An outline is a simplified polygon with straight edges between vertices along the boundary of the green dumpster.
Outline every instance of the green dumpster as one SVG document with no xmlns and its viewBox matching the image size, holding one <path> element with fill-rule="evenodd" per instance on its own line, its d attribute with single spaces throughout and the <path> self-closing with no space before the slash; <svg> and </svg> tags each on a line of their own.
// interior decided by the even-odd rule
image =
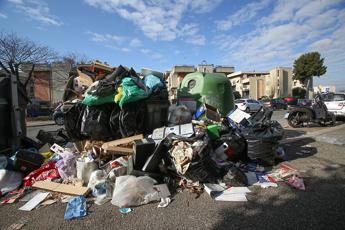
<svg viewBox="0 0 345 230">
<path fill-rule="evenodd" d="M 234 107 L 234 102 L 232 89 L 231 84 L 225 74 L 219 73 L 207 73 L 195 72 L 187 75 L 182 81 L 178 90 L 177 94 L 178 100 L 190 99 L 194 99 L 197 103 L 197 108 L 204 103 L 208 104 L 218 109 L 223 116 L 226 116 Z"/>
</svg>

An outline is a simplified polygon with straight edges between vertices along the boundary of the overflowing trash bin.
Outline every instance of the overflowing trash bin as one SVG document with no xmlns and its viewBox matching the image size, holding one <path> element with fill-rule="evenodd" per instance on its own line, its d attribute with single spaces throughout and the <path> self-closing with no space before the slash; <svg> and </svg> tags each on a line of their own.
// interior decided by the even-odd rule
<svg viewBox="0 0 345 230">
<path fill-rule="evenodd" d="M 6 186 L 1 191 L 6 198 L 1 204 L 14 202 L 34 189 L 60 194 L 60 199 L 68 203 L 65 216 L 66 220 L 87 216 L 86 198 L 94 198 L 95 204 L 101 205 L 109 201 L 120 208 L 121 212 L 127 213 L 133 209 L 123 209 L 159 201 L 159 207 L 169 206 L 171 196 L 180 188 L 199 194 L 205 190 L 214 200 L 229 201 L 247 201 L 246 194 L 251 191 L 246 186 L 257 185 L 268 186 L 282 180 L 297 188 L 304 188 L 297 170 L 287 165 L 280 171 L 269 173 L 262 170 L 262 166 L 271 166 L 275 164 L 278 142 L 283 136 L 283 129 L 279 123 L 271 120 L 271 112 L 263 108 L 253 115 L 247 114 L 234 108 L 230 82 L 226 83 L 221 76 L 206 76 L 215 79 L 202 80 L 202 73 L 197 73 L 189 77 L 185 81 L 205 81 L 211 88 L 213 83 L 217 89 L 221 89 L 222 95 L 213 100 L 210 91 L 199 99 L 194 111 L 184 104 L 170 105 L 164 79 L 149 72 L 140 76 L 131 68 L 119 66 L 114 72 L 97 80 L 93 76 L 79 70 L 74 72 L 67 84 L 62 108 L 65 122 L 65 129 L 51 133 L 41 131 L 38 135 L 42 147 L 35 150 L 23 149 L 13 156 L 15 168 L 2 164 L 0 178 L 0 184 Z M 192 92 L 180 92 L 181 99 L 185 99 L 188 95 L 195 99 Z M 197 85 L 201 94 L 207 90 Z M 44 194 L 40 195 L 45 199 L 52 199 Z M 191 83 L 186 82 L 186 87 L 192 88 Z M 26 170 L 22 168 L 24 161 L 27 165 Z M 23 181 L 14 183 L 14 179 Z"/>
</svg>

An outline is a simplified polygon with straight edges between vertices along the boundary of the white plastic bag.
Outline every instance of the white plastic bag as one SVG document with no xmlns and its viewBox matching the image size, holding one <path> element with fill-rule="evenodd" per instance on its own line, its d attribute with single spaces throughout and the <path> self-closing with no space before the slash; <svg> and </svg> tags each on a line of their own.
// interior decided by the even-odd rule
<svg viewBox="0 0 345 230">
<path fill-rule="evenodd" d="M 4 170 L 6 169 L 0 169 L 0 194 L 2 194 L 15 190 L 22 182 L 22 174 L 18 172 L 14 171 Z"/>
<path fill-rule="evenodd" d="M 149 202 L 154 201 L 160 200 L 157 191 L 154 190 L 153 185 L 158 182 L 153 179 L 147 176 L 137 177 L 129 175 L 125 176 L 121 176 L 117 178 L 116 177 L 115 188 L 111 202 L 112 204 L 117 206 L 121 208 L 124 207 L 138 206 L 149 203 Z"/>
<path fill-rule="evenodd" d="M 111 182 L 107 180 L 107 175 L 105 171 L 101 170 L 97 170 L 91 173 L 89 182 L 87 187 L 91 189 L 93 196 L 95 196 L 96 197 L 95 204 L 100 205 L 104 204 L 112 198 L 113 188 L 113 183 L 109 183 Z"/>
</svg>

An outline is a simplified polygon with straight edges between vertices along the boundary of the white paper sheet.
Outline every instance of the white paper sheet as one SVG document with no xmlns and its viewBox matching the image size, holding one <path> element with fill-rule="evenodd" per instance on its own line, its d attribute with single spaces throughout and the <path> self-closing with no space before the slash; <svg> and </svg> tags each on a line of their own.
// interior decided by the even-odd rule
<svg viewBox="0 0 345 230">
<path fill-rule="evenodd" d="M 246 187 L 232 187 L 224 191 L 225 194 L 241 194 L 250 193 L 251 191 Z"/>
<path fill-rule="evenodd" d="M 247 199 L 245 193 L 240 194 L 242 193 L 237 194 L 235 193 L 231 194 L 232 193 L 228 194 L 222 194 L 216 197 L 215 198 L 216 201 L 247 201 Z"/>
<path fill-rule="evenodd" d="M 18 209 L 21 210 L 26 211 L 30 211 L 32 210 L 37 206 L 44 200 L 47 198 L 50 193 L 51 192 L 41 192 L 35 196 L 23 206 Z"/>
</svg>

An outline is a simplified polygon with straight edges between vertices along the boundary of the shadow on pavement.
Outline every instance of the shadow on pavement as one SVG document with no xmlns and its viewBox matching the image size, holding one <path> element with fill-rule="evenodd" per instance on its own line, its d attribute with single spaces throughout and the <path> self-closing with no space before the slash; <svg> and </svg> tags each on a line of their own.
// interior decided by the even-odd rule
<svg viewBox="0 0 345 230">
<path fill-rule="evenodd" d="M 262 189 L 254 188 L 248 197 L 248 202 L 235 204 L 233 208 L 224 208 L 218 213 L 223 219 L 214 225 L 213 229 L 344 229 L 345 219 L 344 220 L 345 200 L 345 175 L 345 165 L 337 164 L 337 167 L 325 167 L 319 170 L 318 176 L 314 175 L 304 178 L 306 189 L 305 191 L 296 190 L 283 183 L 279 183 L 279 188 L 274 188 Z"/>
<path fill-rule="evenodd" d="M 285 152 L 287 155 L 289 160 L 294 160 L 300 158 L 304 158 L 312 156 L 316 154 L 317 152 L 317 148 L 310 146 L 311 142 L 312 143 L 316 141 L 312 138 L 307 137 L 309 138 L 298 139 L 294 141 L 283 145 L 285 150 Z"/>
<path fill-rule="evenodd" d="M 284 129 L 284 134 L 283 138 L 287 138 L 298 137 L 303 135 L 307 133 L 306 132 L 302 130 L 294 129 L 295 130 L 289 129 Z"/>
</svg>

